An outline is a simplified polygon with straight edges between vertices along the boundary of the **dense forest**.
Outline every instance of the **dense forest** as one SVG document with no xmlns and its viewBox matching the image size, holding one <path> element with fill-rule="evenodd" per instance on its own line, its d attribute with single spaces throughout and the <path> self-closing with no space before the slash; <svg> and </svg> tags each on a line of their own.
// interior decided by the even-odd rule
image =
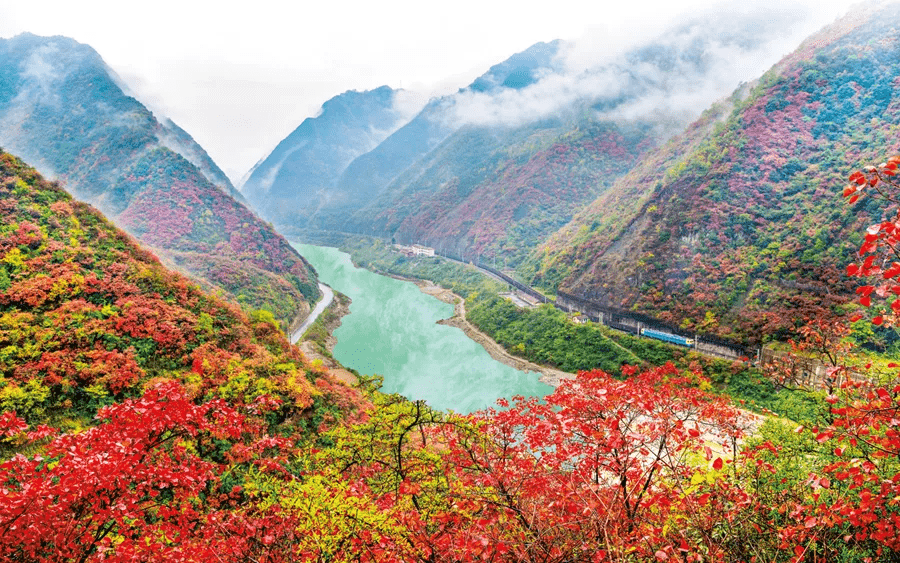
<svg viewBox="0 0 900 563">
<path fill-rule="evenodd" d="M 163 267 L 90 207 L 77 202 L 13 156 L 2 155 L 2 333 L 2 444 L 5 460 L 0 465 L 0 553 L 9 560 L 67 560 L 454 561 L 476 560 L 545 561 L 790 561 L 886 559 L 897 547 L 900 441 L 900 387 L 858 383 L 831 390 L 808 420 L 761 419 L 735 408 L 700 372 L 672 364 L 645 368 L 622 363 L 616 378 L 600 370 L 585 371 L 544 400 L 521 399 L 469 417 L 435 412 L 422 403 L 377 393 L 377 380 L 362 379 L 356 390 L 334 380 L 325 370 L 306 363 L 264 312 L 247 316 Z M 852 176 L 851 198 L 880 187 L 878 178 L 892 176 L 900 159 L 893 159 L 876 171 Z M 863 252 L 872 253 L 897 245 L 894 220 L 870 232 Z M 847 272 L 896 280 L 900 266 L 883 270 L 868 258 Z M 867 301 L 896 289 L 890 285 L 860 291 Z M 874 320 L 882 324 L 894 318 L 886 311 Z"/>
<path fill-rule="evenodd" d="M 465 299 L 466 320 L 517 356 L 573 373 L 545 397 L 501 399 L 494 408 L 463 416 L 381 391 L 381 377 L 356 374 L 308 357 L 284 335 L 290 320 L 318 298 L 315 272 L 276 231 L 245 207 L 229 181 L 187 134 L 123 93 L 96 53 L 72 40 L 24 35 L 0 45 L 0 122 L 31 161 L 0 150 L 0 562 L 215 561 L 229 563 L 331 562 L 728 563 L 900 562 L 900 286 L 900 159 L 896 135 L 900 116 L 897 7 L 879 7 L 838 22 L 813 37 L 759 80 L 743 86 L 666 142 L 651 141 L 648 124 L 548 120 L 499 133 L 424 119 L 375 135 L 384 142 L 370 152 L 365 115 L 347 128 L 359 145 L 330 163 L 321 180 L 349 189 L 364 186 L 367 169 L 395 194 L 432 193 L 431 209 L 386 205 L 367 218 L 392 224 L 384 241 L 348 236 L 343 243 L 358 264 L 380 272 L 434 281 Z M 723 360 L 586 322 L 547 304 L 526 309 L 502 297 L 508 287 L 453 259 L 404 256 L 390 251 L 389 236 L 417 237 L 439 222 L 472 257 L 508 252 L 523 275 L 549 293 L 559 288 L 681 326 L 762 345 L 760 359 Z M 555 61 L 556 44 L 542 44 L 497 66 L 470 86 L 472 92 L 525 89 Z M 308 123 L 284 151 L 313 162 L 338 146 L 347 115 L 338 112 Z M 59 103 L 46 103 L 13 55 L 53 68 Z M 333 308 L 309 335 L 326 355 L 327 323 L 338 322 Z M 384 100 L 374 100 L 371 113 L 398 127 Z M 426 117 L 447 110 L 446 100 L 426 106 Z M 333 102 L 350 115 L 356 94 Z M 324 219 L 356 220 L 338 206 Z M 330 133 L 302 152 L 318 126 Z M 823 374 L 814 383 L 806 362 L 816 360 Z M 47 181 L 38 169 L 56 169 L 63 181 Z M 525 206 L 496 197 L 505 190 Z"/>
</svg>

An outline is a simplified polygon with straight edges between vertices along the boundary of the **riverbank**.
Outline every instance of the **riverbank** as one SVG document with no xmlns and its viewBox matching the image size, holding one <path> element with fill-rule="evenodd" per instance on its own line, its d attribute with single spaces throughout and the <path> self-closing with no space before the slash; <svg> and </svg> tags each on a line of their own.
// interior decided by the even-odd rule
<svg viewBox="0 0 900 563">
<path fill-rule="evenodd" d="M 449 290 L 437 285 L 430 281 L 407 278 L 400 276 L 391 276 L 399 279 L 412 282 L 424 293 L 454 306 L 454 316 L 447 319 L 439 320 L 438 324 L 456 327 L 463 331 L 469 338 L 480 344 L 493 359 L 515 369 L 525 372 L 540 374 L 539 381 L 557 388 L 564 379 L 575 379 L 575 374 L 536 364 L 510 354 L 498 343 L 479 330 L 466 319 L 465 302 L 463 298 Z"/>
<path fill-rule="evenodd" d="M 300 326 L 290 333 L 290 340 L 291 344 L 295 344 L 301 339 L 303 335 L 317 319 L 331 304 L 334 298 L 334 292 L 330 287 L 320 282 L 318 286 L 323 295 L 322 299 L 318 302 L 313 310 L 309 313 Z"/>
<path fill-rule="evenodd" d="M 336 329 L 341 326 L 342 318 L 350 313 L 349 307 L 351 302 L 350 298 L 340 293 L 334 293 L 329 305 L 324 310 L 320 320 L 325 333 L 323 338 L 316 340 L 309 338 L 296 343 L 306 358 L 312 362 L 318 362 L 329 370 L 332 375 L 339 380 L 350 385 L 355 385 L 358 381 L 356 376 L 333 358 L 332 354 L 337 341 L 333 334 Z"/>
</svg>

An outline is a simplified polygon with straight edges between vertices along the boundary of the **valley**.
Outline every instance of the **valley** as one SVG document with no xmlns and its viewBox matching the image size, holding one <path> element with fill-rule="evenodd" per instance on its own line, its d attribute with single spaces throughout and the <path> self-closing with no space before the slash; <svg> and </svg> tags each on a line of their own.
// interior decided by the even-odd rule
<svg viewBox="0 0 900 563">
<path fill-rule="evenodd" d="M 343 365 L 365 375 L 378 375 L 384 378 L 383 390 L 388 393 L 398 393 L 412 400 L 425 400 L 434 408 L 466 413 L 490 407 L 500 398 L 510 398 L 515 395 L 542 396 L 550 391 L 549 387 L 539 382 L 536 374 L 523 373 L 492 359 L 481 345 L 466 337 L 461 330 L 439 322 L 454 315 L 453 306 L 420 291 L 414 284 L 380 276 L 354 267 L 347 255 L 330 248 L 298 244 L 297 249 L 311 261 L 323 281 L 350 298 L 350 314 L 342 318 L 340 327 L 333 333 L 337 341 L 331 354 Z"/>
<path fill-rule="evenodd" d="M 242 7 L 240 28 L 218 28 L 231 14 L 155 8 L 178 43 L 176 61 L 157 58 L 172 46 L 156 40 L 126 64 L 130 42 L 89 45 L 81 35 L 5 34 L 19 16 L 0 8 L 0 560 L 29 562 L 430 563 L 891 562 L 900 557 L 900 154 L 900 1 L 872 1 L 825 23 L 822 8 L 746 3 L 665 15 L 668 5 L 604 7 L 608 27 L 576 39 L 543 35 L 496 54 L 490 41 L 518 29 L 512 13 L 428 56 L 425 37 L 398 49 L 391 41 L 438 29 L 421 17 L 360 47 L 352 19 L 376 26 L 394 6 L 304 6 L 305 14 L 266 4 Z M 452 55 L 472 47 L 483 51 L 478 67 L 424 87 L 395 66 L 391 80 L 354 61 L 374 53 L 393 66 L 421 57 L 438 74 Z M 120 29 L 137 39 L 156 15 L 119 7 L 134 20 Z M 287 64 L 310 64 L 315 73 L 296 89 Z M 164 99 L 158 86 L 173 77 L 191 97 Z M 212 111 L 221 123 L 189 133 L 182 125 Z M 108 29 L 101 11 L 78 8 L 96 19 L 95 34 Z M 616 17 L 624 9 L 640 10 L 638 27 Z M 277 113 L 278 126 L 254 122 L 263 110 Z M 486 4 L 468 18 L 493 21 Z M 358 49 L 348 60 L 338 39 Z M 435 21 L 452 28 L 451 9 Z M 281 37 L 296 43 L 266 52 Z M 84 14 L 64 12 L 74 25 Z M 219 58 L 237 46 L 239 58 Z"/>
</svg>

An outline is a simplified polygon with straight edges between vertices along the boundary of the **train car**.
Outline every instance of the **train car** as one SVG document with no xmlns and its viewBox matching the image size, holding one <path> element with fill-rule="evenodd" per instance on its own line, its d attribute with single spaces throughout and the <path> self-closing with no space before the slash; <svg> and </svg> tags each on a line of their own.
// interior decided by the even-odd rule
<svg viewBox="0 0 900 563">
<path fill-rule="evenodd" d="M 643 328 L 639 333 L 643 336 L 687 347 L 694 347 L 695 341 L 691 338 L 687 338 L 673 334 L 655 330 Z"/>
</svg>

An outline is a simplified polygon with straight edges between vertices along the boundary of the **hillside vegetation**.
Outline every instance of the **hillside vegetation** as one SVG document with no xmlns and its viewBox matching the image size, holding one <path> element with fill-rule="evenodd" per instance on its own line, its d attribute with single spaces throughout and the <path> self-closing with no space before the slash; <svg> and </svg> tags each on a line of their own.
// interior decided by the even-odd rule
<svg viewBox="0 0 900 563">
<path fill-rule="evenodd" d="M 196 399 L 226 398 L 232 405 L 249 405 L 266 396 L 282 405 L 270 414 L 276 418 L 313 413 L 313 403 L 326 395 L 315 386 L 319 377 L 287 343 L 270 312 L 256 311 L 248 317 L 233 305 L 207 294 L 184 276 L 166 270 L 157 259 L 90 206 L 73 199 L 57 185 L 43 180 L 35 171 L 7 152 L 0 154 L 0 384 L 0 406 L 32 423 L 48 421 L 77 429 L 92 419 L 99 407 L 142 394 L 144 389 L 160 381 L 177 381 Z M 303 427 L 304 420 L 293 421 Z"/>
<path fill-rule="evenodd" d="M 624 177 L 546 243 L 532 258 L 531 275 L 537 282 L 618 307 L 631 308 L 680 324 L 688 330 L 715 331 L 723 336 L 758 341 L 762 335 L 791 334 L 797 320 L 832 313 L 834 307 L 846 302 L 854 290 L 842 273 L 842 265 L 849 262 L 864 226 L 878 218 L 880 211 L 865 201 L 853 206 L 840 205 L 834 197 L 844 178 L 858 163 L 900 148 L 895 132 L 900 122 L 900 99 L 897 94 L 899 32 L 894 25 L 899 9 L 894 5 L 879 12 L 851 15 L 816 35 L 759 80 L 721 122 L 710 128 L 701 120 L 686 133 L 651 155 L 634 173 Z"/>
<path fill-rule="evenodd" d="M 319 295 L 314 272 L 278 233 L 235 199 L 236 192 L 225 176 L 189 135 L 166 119 L 160 119 L 123 91 L 119 81 L 94 50 L 65 37 L 46 38 L 26 34 L 0 41 L 0 144 L 38 167 L 49 176 L 58 178 L 67 190 L 94 205 L 170 263 L 251 309 L 265 308 L 273 312 L 285 328 L 298 314 L 304 314 Z"/>
</svg>

